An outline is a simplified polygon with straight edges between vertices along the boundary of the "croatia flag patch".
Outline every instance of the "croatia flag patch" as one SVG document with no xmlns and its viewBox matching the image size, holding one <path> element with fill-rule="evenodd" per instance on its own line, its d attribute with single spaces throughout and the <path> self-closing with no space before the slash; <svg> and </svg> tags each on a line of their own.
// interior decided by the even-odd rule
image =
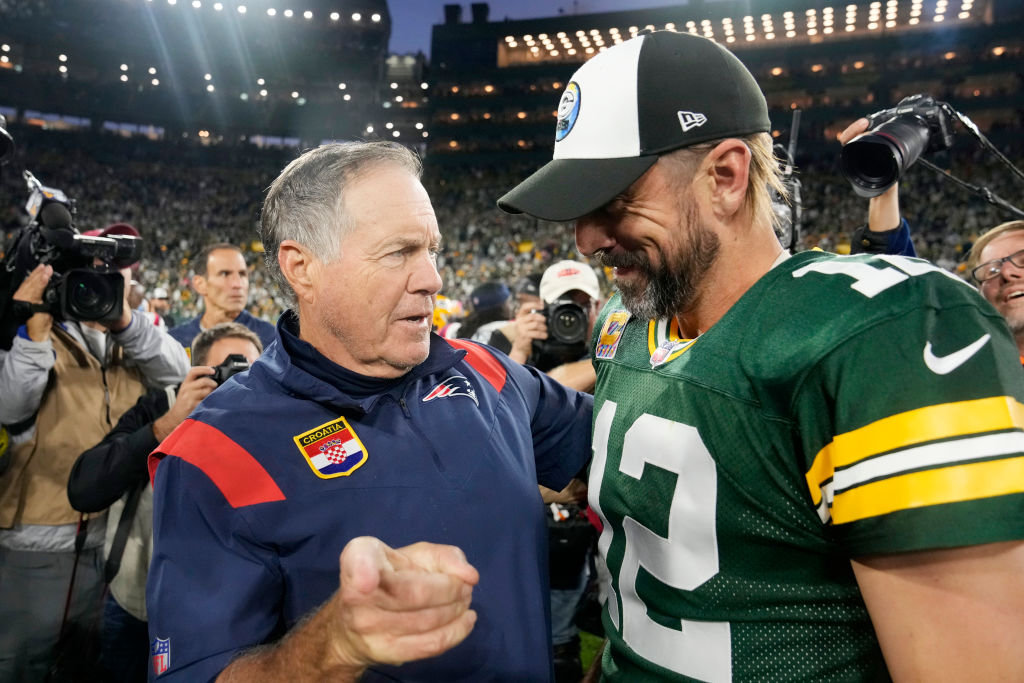
<svg viewBox="0 0 1024 683">
<path fill-rule="evenodd" d="M 368 457 L 367 451 L 351 426 L 343 416 L 337 419 L 319 426 L 292 438 L 313 471 L 318 477 L 326 479 L 349 475 L 365 463 Z"/>
<path fill-rule="evenodd" d="M 170 644 L 169 639 L 155 638 L 151 645 L 152 666 L 155 675 L 159 676 L 168 670 L 170 666 Z"/>
</svg>

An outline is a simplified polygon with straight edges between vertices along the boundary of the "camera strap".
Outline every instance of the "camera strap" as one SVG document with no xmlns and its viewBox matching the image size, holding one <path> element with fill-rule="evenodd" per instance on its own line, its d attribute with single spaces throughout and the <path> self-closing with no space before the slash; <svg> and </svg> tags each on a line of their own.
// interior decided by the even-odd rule
<svg viewBox="0 0 1024 683">
<path fill-rule="evenodd" d="M 103 577 L 105 582 L 109 584 L 117 574 L 120 568 L 121 561 L 132 524 L 143 490 L 149 481 L 143 481 L 129 491 L 120 517 L 112 544 L 105 564 Z"/>
</svg>

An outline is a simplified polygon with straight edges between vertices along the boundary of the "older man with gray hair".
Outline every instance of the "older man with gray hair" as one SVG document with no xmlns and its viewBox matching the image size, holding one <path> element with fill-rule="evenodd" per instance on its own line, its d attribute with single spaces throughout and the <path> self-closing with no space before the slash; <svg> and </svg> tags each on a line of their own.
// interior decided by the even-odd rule
<svg viewBox="0 0 1024 683">
<path fill-rule="evenodd" d="M 444 340 L 430 332 L 433 301 L 442 284 L 435 263 L 441 237 L 416 156 L 398 144 L 382 143 L 326 144 L 295 159 L 270 186 L 261 227 L 268 265 L 293 300 L 278 324 L 279 338 L 252 367 L 214 392 L 160 447 L 149 462 L 154 482 L 155 549 L 148 590 L 153 670 L 163 678 L 187 681 L 421 680 L 425 681 L 548 680 L 552 673 L 546 592 L 546 534 L 537 482 L 559 491 L 584 467 L 590 456 L 591 399 L 467 340 Z"/>
</svg>

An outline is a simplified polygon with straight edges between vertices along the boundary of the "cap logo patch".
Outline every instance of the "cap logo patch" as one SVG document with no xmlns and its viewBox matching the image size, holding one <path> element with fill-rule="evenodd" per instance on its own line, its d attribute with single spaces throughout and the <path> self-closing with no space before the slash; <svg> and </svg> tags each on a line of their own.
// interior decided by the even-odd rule
<svg viewBox="0 0 1024 683">
<path fill-rule="evenodd" d="M 293 440 L 306 461 L 317 476 L 324 479 L 349 475 L 365 463 L 368 458 L 367 451 L 344 416 L 293 437 Z"/>
<path fill-rule="evenodd" d="M 609 314 L 602 327 L 595 353 L 595 358 L 606 360 L 614 358 L 625 327 L 630 317 L 630 312 L 623 310 L 616 310 Z"/>
<path fill-rule="evenodd" d="M 677 113 L 683 132 L 687 132 L 703 125 L 707 122 L 707 118 L 704 114 L 687 111 L 678 111 Z"/>
<path fill-rule="evenodd" d="M 557 110 L 556 135 L 556 142 L 564 139 L 569 133 L 577 120 L 580 108 L 581 96 L 579 85 L 575 82 L 570 82 L 567 87 L 560 100 Z"/>
<path fill-rule="evenodd" d="M 170 639 L 155 638 L 151 645 L 151 652 L 153 672 L 157 676 L 159 676 L 168 670 L 170 666 Z"/>
<path fill-rule="evenodd" d="M 443 381 L 422 398 L 422 402 L 429 402 L 438 398 L 445 398 L 459 396 L 465 396 L 470 398 L 477 406 L 479 404 L 476 392 L 471 383 L 465 376 L 452 376 Z"/>
</svg>

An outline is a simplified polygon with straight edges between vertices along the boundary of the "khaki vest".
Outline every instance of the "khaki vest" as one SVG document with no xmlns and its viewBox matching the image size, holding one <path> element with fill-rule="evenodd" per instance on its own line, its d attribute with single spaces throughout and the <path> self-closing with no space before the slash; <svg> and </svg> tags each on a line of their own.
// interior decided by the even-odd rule
<svg viewBox="0 0 1024 683">
<path fill-rule="evenodd" d="M 139 369 L 124 367 L 123 349 L 114 344 L 109 352 L 107 368 L 63 330 L 54 325 L 51 336 L 56 358 L 36 417 L 34 435 L 25 442 L 13 447 L 10 466 L 0 478 L 0 528 L 9 528 L 17 524 L 58 525 L 75 523 L 80 514 L 71 508 L 67 495 L 67 482 L 73 464 L 83 451 L 97 444 L 145 391 Z"/>
</svg>

